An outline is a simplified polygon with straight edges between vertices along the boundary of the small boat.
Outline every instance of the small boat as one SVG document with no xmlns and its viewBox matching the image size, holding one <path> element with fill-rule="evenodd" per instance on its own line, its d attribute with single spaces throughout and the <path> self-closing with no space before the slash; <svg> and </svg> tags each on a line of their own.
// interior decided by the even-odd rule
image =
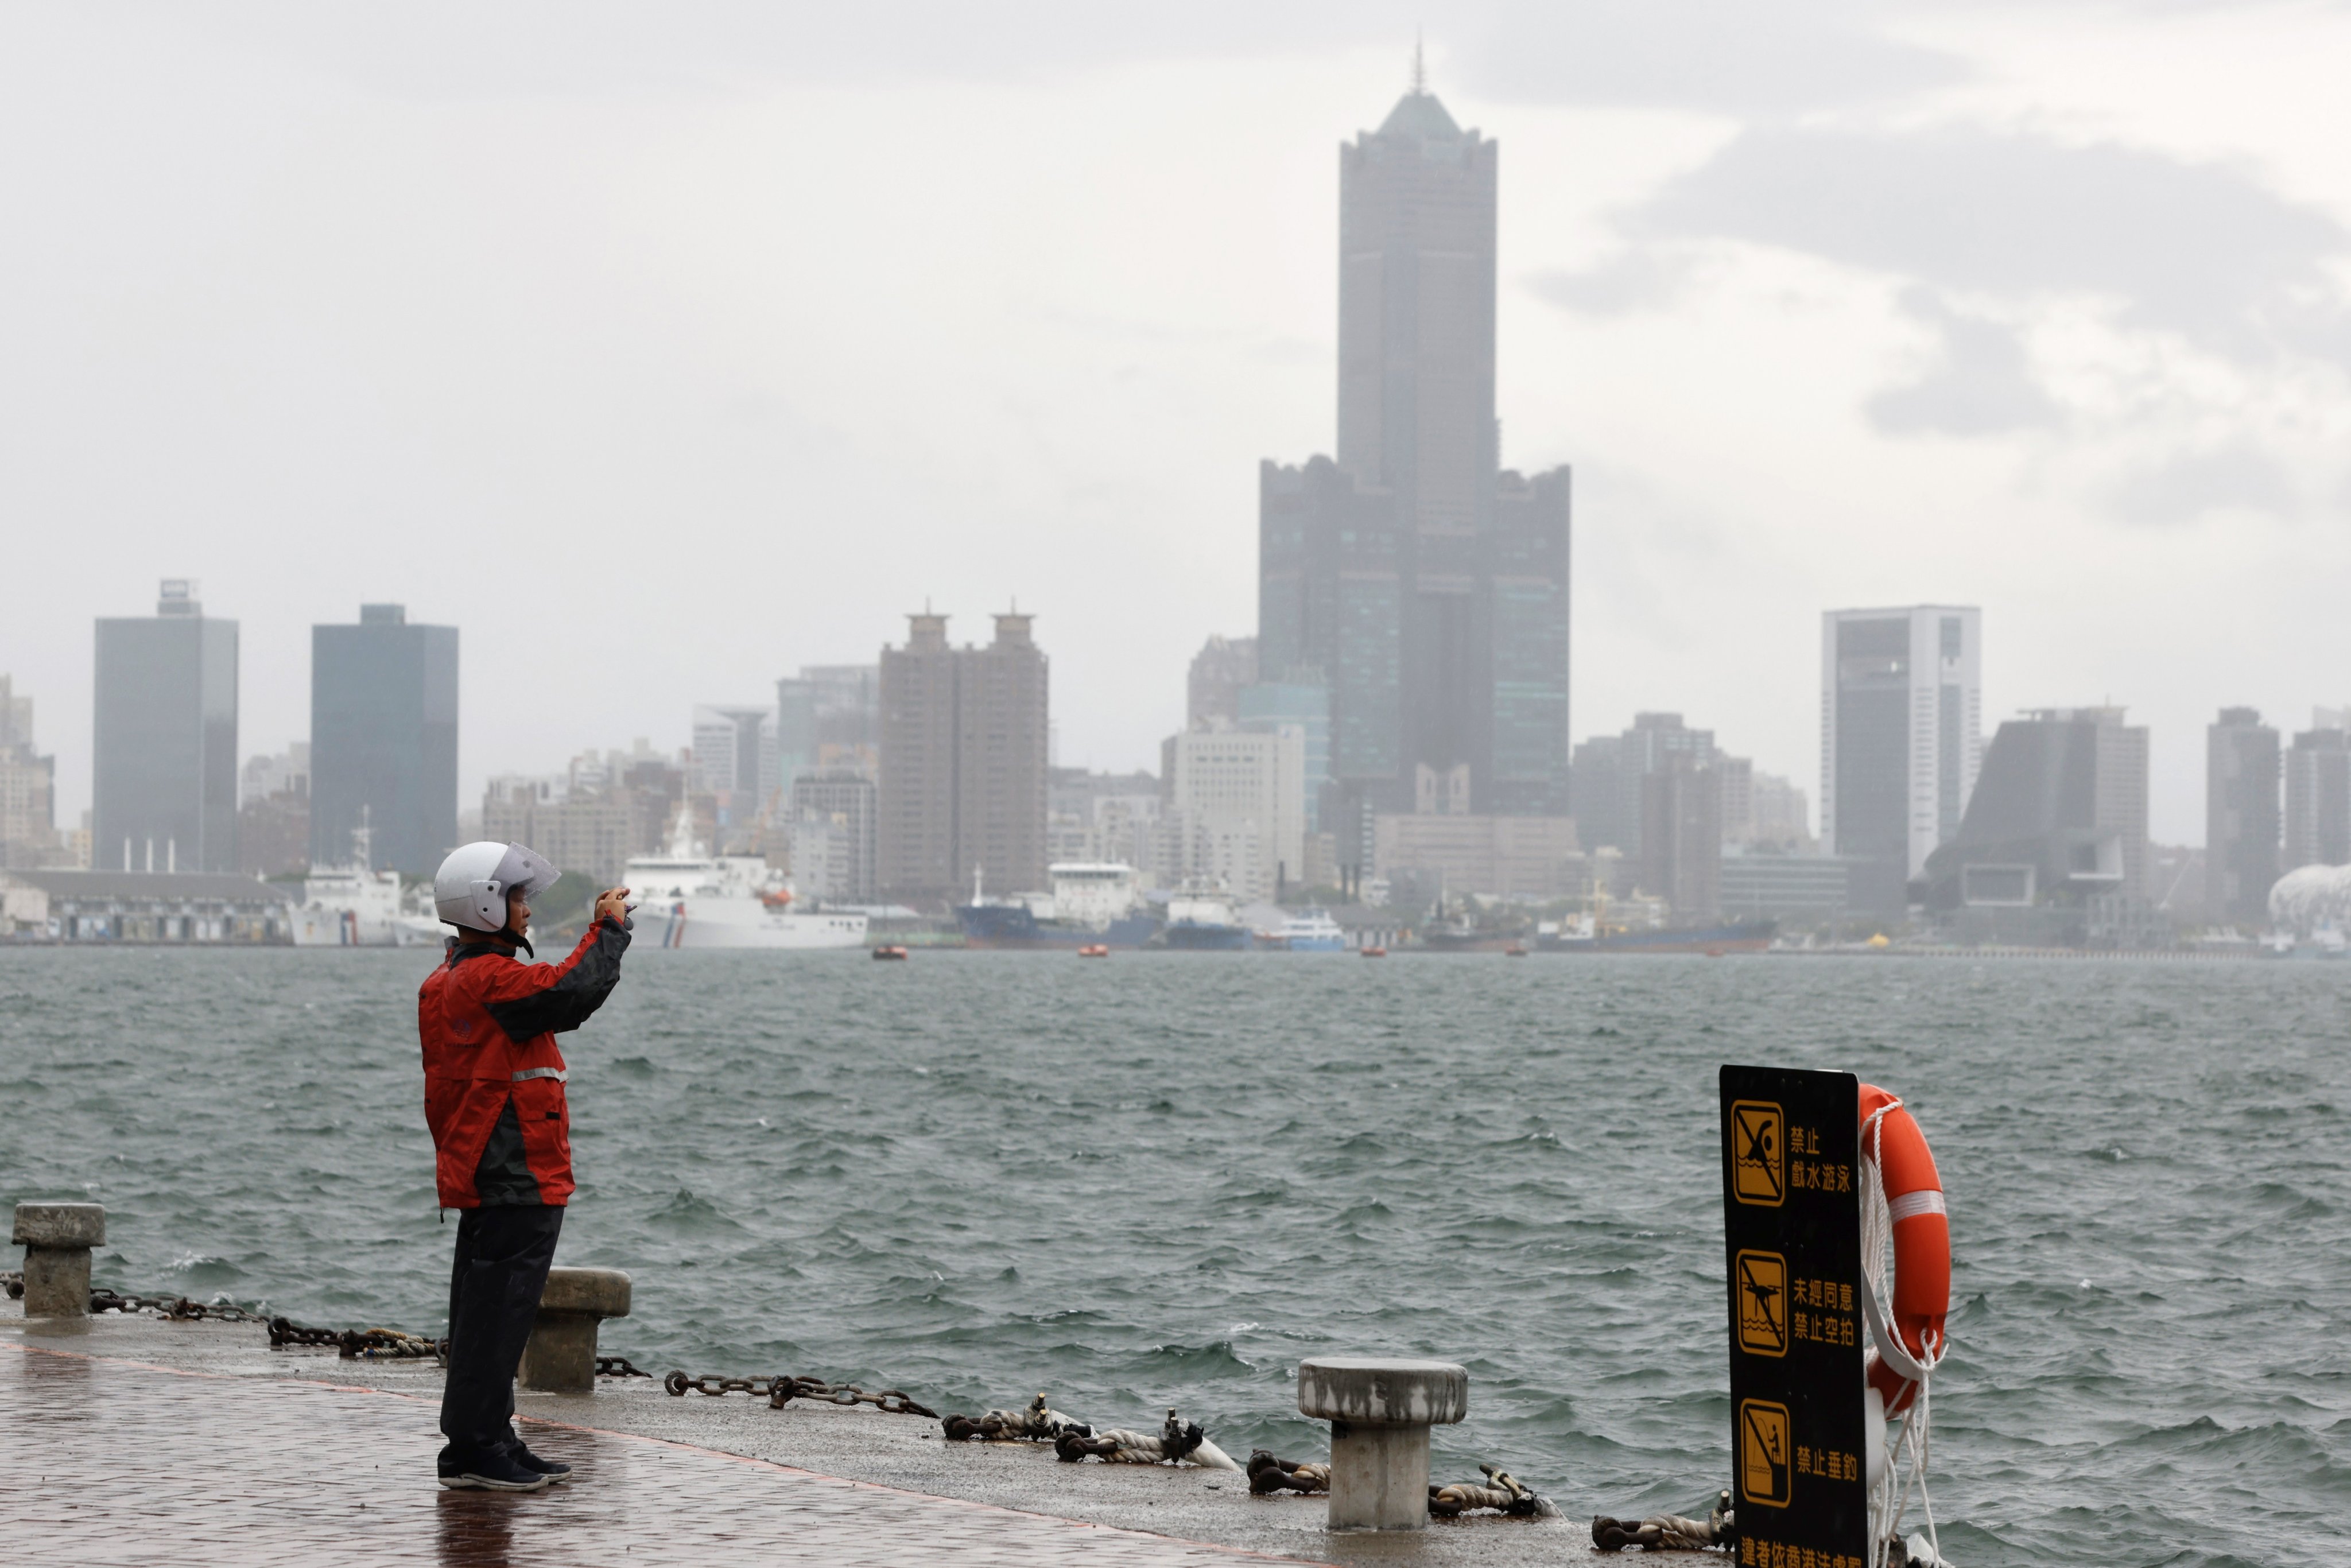
<svg viewBox="0 0 2351 1568">
<path fill-rule="evenodd" d="M 1111 950 L 1107 945 L 1096 943 L 1081 946 L 1077 950 L 1079 956 L 1085 958 L 1100 958 L 1108 956 Z"/>
<path fill-rule="evenodd" d="M 1383 946 L 1364 946 L 1360 950 L 1361 956 L 1367 958 L 1381 958 L 1387 956 L 1387 949 Z"/>
<path fill-rule="evenodd" d="M 905 960 L 908 956 L 908 950 L 905 946 L 898 945 L 883 945 L 872 947 L 871 955 L 874 960 Z"/>
<path fill-rule="evenodd" d="M 1524 957 L 1528 956 L 1528 949 L 1520 945 L 1514 944 L 1503 950 L 1506 956 L 1512 957 Z"/>
</svg>

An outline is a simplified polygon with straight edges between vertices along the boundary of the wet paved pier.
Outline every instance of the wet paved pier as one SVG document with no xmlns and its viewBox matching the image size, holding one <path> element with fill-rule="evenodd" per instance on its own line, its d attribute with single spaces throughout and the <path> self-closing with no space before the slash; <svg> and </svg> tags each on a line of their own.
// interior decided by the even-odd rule
<svg viewBox="0 0 2351 1568">
<path fill-rule="evenodd" d="M 536 1451 L 575 1466 L 573 1481 L 524 1496 L 443 1490 L 418 1460 L 438 1448 L 436 1403 L 417 1394 L 273 1376 L 185 1370 L 83 1353 L 0 1343 L 0 1530 L 9 1561 L 26 1564 L 173 1562 L 253 1564 L 642 1564 L 800 1562 L 851 1565 L 914 1563 L 944 1554 L 958 1564 L 1102 1564 L 1112 1568 L 1222 1568 L 1290 1560 L 854 1481 L 670 1440 L 531 1420 L 524 1428 Z"/>
</svg>

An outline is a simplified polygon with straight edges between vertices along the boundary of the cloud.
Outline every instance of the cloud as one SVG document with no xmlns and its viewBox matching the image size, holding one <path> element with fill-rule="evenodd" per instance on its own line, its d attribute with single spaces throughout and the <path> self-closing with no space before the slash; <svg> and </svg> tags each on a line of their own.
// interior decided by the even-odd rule
<svg viewBox="0 0 2351 1568">
<path fill-rule="evenodd" d="M 1957 82 L 1972 73 L 1958 57 L 1890 37 L 1880 28 L 1889 8 L 1823 0 L 1579 0 L 1489 14 L 1487 34 L 1463 52 L 1472 83 L 1482 93 L 1510 100 L 1696 110 L 1747 118 L 1769 118 L 1887 101 Z"/>
<path fill-rule="evenodd" d="M 1528 286 L 1540 297 L 1570 310 L 1596 317 L 1618 316 L 1668 307 L 1683 295 L 1697 267 L 1694 256 L 1668 246 L 1650 246 L 1630 248 L 1590 268 L 1578 271 L 1546 271 L 1528 277 Z"/>
<path fill-rule="evenodd" d="M 2013 330 L 1995 321 L 1956 311 L 1930 291 L 1914 287 L 1903 298 L 1904 312 L 1929 326 L 1938 336 L 1938 358 L 1919 379 L 1876 392 L 1864 407 L 1871 424 L 1883 434 L 1896 435 L 1938 434 L 1968 437 L 2001 434 L 2057 424 L 2061 413 L 2033 376 L 2024 347 Z"/>
<path fill-rule="evenodd" d="M 1661 241 L 1731 240 L 1782 247 L 1947 291 L 2019 301 L 2089 294 L 2118 302 L 2125 325 L 2178 332 L 2205 349 L 2240 360 L 2264 361 L 2281 350 L 2334 356 L 2342 332 L 2342 302 L 2328 269 L 2346 254 L 2346 232 L 2331 216 L 2275 195 L 2239 165 L 2186 162 L 2147 151 L 2112 145 L 2071 146 L 1970 127 L 1910 133 L 1770 127 L 1750 130 L 1624 221 L 1634 236 Z"/>
<path fill-rule="evenodd" d="M 199 8 L 135 0 L 127 12 L 145 32 L 164 27 L 245 49 L 291 58 L 392 95 L 427 99 L 582 94 L 720 93 L 786 85 L 1030 81 L 1056 72 L 1149 61 L 1322 57 L 1363 48 L 1393 48 L 1400 91 L 1413 40 L 1428 19 L 1426 7 L 1399 0 L 1198 0 L 1186 6 L 1103 5 L 1097 0 L 1029 0 L 1019 7 L 971 5 L 961 0 L 875 0 L 848 7 L 825 0 L 674 0 L 654 8 L 632 0 L 509 0 L 491 7 L 453 0 L 413 0 L 398 6 L 319 6 L 302 0 L 221 0 Z M 1469 0 L 1425 32 L 1440 93 L 1456 87 L 1500 101 L 1670 108 L 1737 116 L 1775 116 L 1886 100 L 1949 83 L 1969 73 L 1958 57 L 1885 36 L 1885 7 L 1833 0 Z"/>
<path fill-rule="evenodd" d="M 2277 460 L 2249 443 L 2237 441 L 2199 452 L 2178 455 L 2128 476 L 2113 488 L 2107 499 L 2110 511 L 2126 522 L 2157 527 L 2176 527 L 2194 523 L 2217 513 L 2249 512 L 2273 516 L 2294 513 L 2299 503 L 2292 482 Z"/>
</svg>

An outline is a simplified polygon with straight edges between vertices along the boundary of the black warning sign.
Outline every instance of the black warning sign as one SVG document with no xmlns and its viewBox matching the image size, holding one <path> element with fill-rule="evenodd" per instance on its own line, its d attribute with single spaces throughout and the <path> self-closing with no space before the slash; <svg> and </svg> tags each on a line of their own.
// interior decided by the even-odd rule
<svg viewBox="0 0 2351 1568">
<path fill-rule="evenodd" d="M 1861 1331 L 1857 1312 L 1861 1280 L 1857 1185 L 1857 1081 L 1852 1074 L 1725 1065 L 1720 1082 L 1735 1495 L 1741 1537 L 1740 1561 L 1817 1563 L 1821 1568 L 1863 1568 L 1866 1552 Z"/>
</svg>

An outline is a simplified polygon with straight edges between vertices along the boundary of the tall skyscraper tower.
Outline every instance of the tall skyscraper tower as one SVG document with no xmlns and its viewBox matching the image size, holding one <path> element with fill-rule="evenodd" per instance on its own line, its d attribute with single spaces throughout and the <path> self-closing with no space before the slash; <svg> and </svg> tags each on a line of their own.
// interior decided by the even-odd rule
<svg viewBox="0 0 2351 1568">
<path fill-rule="evenodd" d="M 236 870 L 238 669 L 238 624 L 205 616 L 188 580 L 164 580 L 154 618 L 99 619 L 96 623 L 92 863 L 94 870 L 232 872 Z"/>
<path fill-rule="evenodd" d="M 1568 809 L 1569 474 L 1563 467 L 1529 478 L 1499 470 L 1495 412 L 1497 144 L 1461 127 L 1416 78 L 1379 129 L 1342 147 L 1337 458 L 1260 466 L 1259 679 L 1278 682 L 1311 668 L 1330 687 L 1331 798 L 1322 802 L 1322 828 L 1353 843 L 1363 812 L 1414 810 L 1423 770 L 1452 778 L 1466 767 L 1474 810 L 1507 814 L 1564 814 Z"/>
<path fill-rule="evenodd" d="M 1499 456 L 1495 417 L 1498 144 L 1460 128 L 1436 98 L 1426 91 L 1416 69 L 1416 83 L 1378 129 L 1341 148 L 1337 462 L 1348 473 L 1395 493 L 1404 522 L 1427 533 L 1472 535 L 1489 517 Z"/>
<path fill-rule="evenodd" d="M 418 877 L 431 875 L 457 836 L 458 629 L 408 623 L 401 604 L 364 604 L 358 623 L 313 626 L 309 863 L 321 866 L 346 863 L 352 858 L 354 829 L 368 827 L 371 865 Z"/>
<path fill-rule="evenodd" d="M 1957 832 L 1981 764 L 1980 610 L 1972 607 L 1928 606 L 1825 612 L 1823 624 L 1822 835 L 1830 852 L 1864 862 L 1851 869 L 1849 885 L 1855 908 L 1898 915 L 1907 906 L 1908 883 L 1923 873 L 1928 854 Z"/>
</svg>

